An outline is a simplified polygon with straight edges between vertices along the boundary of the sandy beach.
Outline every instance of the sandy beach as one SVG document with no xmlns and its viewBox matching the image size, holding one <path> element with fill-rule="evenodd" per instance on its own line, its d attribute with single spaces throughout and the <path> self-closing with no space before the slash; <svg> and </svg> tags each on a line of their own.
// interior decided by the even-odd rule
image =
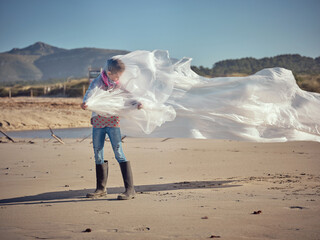
<svg viewBox="0 0 320 240">
<path fill-rule="evenodd" d="M 127 158 L 132 162 L 135 183 L 138 194 L 135 199 L 128 201 L 117 201 L 117 194 L 124 190 L 120 170 L 107 142 L 105 151 L 106 159 L 110 160 L 110 172 L 108 182 L 108 197 L 96 200 L 85 199 L 85 194 L 94 190 L 95 184 L 94 164 L 91 140 L 65 139 L 66 144 L 61 144 L 53 139 L 21 139 L 14 143 L 2 138 L 0 146 L 1 157 L 0 176 L 1 191 L 0 196 L 0 233 L 1 239 L 206 239 L 210 238 L 233 239 L 319 239 L 320 235 L 320 167 L 319 162 L 320 144 L 316 142 L 252 143 L 222 140 L 170 139 L 125 138 L 123 143 Z M 92 232 L 84 232 L 88 229 Z"/>
<path fill-rule="evenodd" d="M 120 169 L 108 142 L 105 148 L 105 158 L 111 161 L 108 182 L 108 194 L 106 198 L 92 200 L 85 198 L 86 193 L 94 191 L 95 185 L 95 169 L 91 139 L 63 139 L 64 145 L 53 139 L 15 139 L 15 144 L 2 136 L 0 142 L 0 239 L 183 239 L 207 239 L 211 238 L 232 239 L 320 239 L 320 166 L 319 162 L 320 142 L 306 142 L 263 143 L 217 140 L 149 138 L 125 138 L 123 145 L 126 156 L 132 163 L 134 178 L 137 194 L 135 199 L 128 201 L 120 201 L 116 200 L 118 194 L 124 190 Z M 40 129 L 70 127 L 89 127 L 90 112 L 79 109 L 80 99 L 56 98 L 1 98 L 0 126 L 3 131 L 11 130 Z"/>
</svg>

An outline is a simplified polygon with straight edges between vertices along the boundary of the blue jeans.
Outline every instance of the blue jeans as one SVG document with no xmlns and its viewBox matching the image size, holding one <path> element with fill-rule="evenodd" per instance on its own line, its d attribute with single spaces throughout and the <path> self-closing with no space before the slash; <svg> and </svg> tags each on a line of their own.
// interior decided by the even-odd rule
<svg viewBox="0 0 320 240">
<path fill-rule="evenodd" d="M 92 136 L 93 142 L 93 146 L 95 159 L 95 163 L 98 164 L 103 164 L 104 162 L 104 146 L 106 134 L 108 134 L 114 154 L 116 159 L 119 163 L 126 162 L 127 162 L 127 160 L 123 152 L 121 139 L 121 135 L 120 128 L 114 128 L 106 127 L 104 128 L 93 128 L 93 132 Z"/>
</svg>

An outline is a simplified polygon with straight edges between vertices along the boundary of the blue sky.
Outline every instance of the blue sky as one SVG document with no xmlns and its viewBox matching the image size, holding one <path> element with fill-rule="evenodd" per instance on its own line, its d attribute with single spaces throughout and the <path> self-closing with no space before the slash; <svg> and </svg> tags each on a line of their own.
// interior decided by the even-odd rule
<svg viewBox="0 0 320 240">
<path fill-rule="evenodd" d="M 297 53 L 304 56 L 315 57 L 320 56 L 320 0 L 172 0 L 124 0 L 120 1 L 94 0 L 0 0 L 0 52 L 8 51 L 15 47 L 23 48 L 36 42 L 41 41 L 57 47 L 69 49 L 87 47 L 128 50 L 145 50 L 164 49 L 169 51 L 171 57 L 180 58 L 185 56 L 193 58 L 192 64 L 198 66 L 212 67 L 214 63 L 221 60 L 248 57 L 262 58 L 283 54 L 292 54 Z"/>
</svg>

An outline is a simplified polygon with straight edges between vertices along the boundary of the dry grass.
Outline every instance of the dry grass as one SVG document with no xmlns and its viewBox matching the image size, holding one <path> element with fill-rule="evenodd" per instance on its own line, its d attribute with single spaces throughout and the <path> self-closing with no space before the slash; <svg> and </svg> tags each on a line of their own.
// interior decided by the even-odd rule
<svg viewBox="0 0 320 240">
<path fill-rule="evenodd" d="M 320 93 L 320 74 L 316 75 L 306 74 L 298 74 L 300 75 L 295 75 L 296 81 L 300 88 L 307 91 Z"/>
<path fill-rule="evenodd" d="M 61 83 L 49 84 L 25 85 L 16 85 L 12 87 L 0 87 L 0 97 L 8 97 L 11 91 L 11 97 L 26 96 L 52 96 L 79 97 L 83 95 L 83 88 L 87 89 L 89 84 L 87 77 L 81 79 L 75 79 L 65 82 Z"/>
<path fill-rule="evenodd" d="M 81 97 L 83 94 L 83 87 L 87 90 L 89 83 L 87 78 L 83 78 L 81 79 L 74 79 L 67 82 L 61 83 L 49 84 L 25 85 L 16 85 L 12 87 L 0 87 L 0 97 L 9 97 L 9 91 L 11 90 L 11 97 L 24 96 L 44 96 L 77 97 Z M 304 90 L 312 92 L 320 93 L 320 74 L 316 75 L 308 74 L 296 74 L 295 78 L 299 87 Z M 246 74 L 240 73 L 235 73 L 227 75 L 229 77 L 241 77 L 246 76 Z"/>
</svg>

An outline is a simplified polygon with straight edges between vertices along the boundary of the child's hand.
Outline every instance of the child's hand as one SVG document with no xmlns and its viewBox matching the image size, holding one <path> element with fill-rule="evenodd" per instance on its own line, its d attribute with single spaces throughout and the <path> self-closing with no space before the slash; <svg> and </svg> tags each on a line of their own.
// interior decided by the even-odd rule
<svg viewBox="0 0 320 240">
<path fill-rule="evenodd" d="M 131 102 L 132 107 L 133 106 L 137 106 L 138 111 L 139 110 L 143 108 L 143 105 L 139 102 L 138 102 L 135 100 Z"/>
<path fill-rule="evenodd" d="M 88 107 L 87 106 L 84 102 L 79 106 L 84 110 Z"/>
</svg>

